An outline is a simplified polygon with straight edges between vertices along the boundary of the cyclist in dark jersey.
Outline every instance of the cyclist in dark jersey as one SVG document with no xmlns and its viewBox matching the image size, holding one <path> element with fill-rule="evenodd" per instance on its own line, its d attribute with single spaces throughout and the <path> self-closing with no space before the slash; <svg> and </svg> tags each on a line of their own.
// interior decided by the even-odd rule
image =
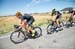
<svg viewBox="0 0 75 49">
<path fill-rule="evenodd" d="M 71 14 L 70 18 L 71 18 L 74 23 L 75 21 L 75 10 L 71 9 L 72 10 L 69 10 L 70 15 Z"/>
<path fill-rule="evenodd" d="M 52 11 L 53 20 L 55 23 L 58 29 L 60 26 L 59 20 L 62 14 L 58 11 L 57 11 L 54 9 L 53 13 Z"/>
<path fill-rule="evenodd" d="M 36 35 L 35 34 L 35 30 L 32 30 L 32 28 L 30 26 L 33 24 L 34 20 L 33 16 L 26 14 L 24 16 L 19 12 L 17 12 L 16 15 L 16 17 L 20 19 L 21 21 L 21 23 L 19 27 L 16 31 L 22 28 L 23 26 L 28 32 L 32 33 L 32 36 Z"/>
</svg>

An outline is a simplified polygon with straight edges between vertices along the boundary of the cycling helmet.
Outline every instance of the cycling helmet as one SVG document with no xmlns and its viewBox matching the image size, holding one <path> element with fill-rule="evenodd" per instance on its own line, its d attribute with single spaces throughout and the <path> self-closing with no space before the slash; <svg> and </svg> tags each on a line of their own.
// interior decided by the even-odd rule
<svg viewBox="0 0 75 49">
<path fill-rule="evenodd" d="M 18 16 L 22 16 L 21 12 L 17 12 L 16 14 L 17 18 Z"/>
</svg>

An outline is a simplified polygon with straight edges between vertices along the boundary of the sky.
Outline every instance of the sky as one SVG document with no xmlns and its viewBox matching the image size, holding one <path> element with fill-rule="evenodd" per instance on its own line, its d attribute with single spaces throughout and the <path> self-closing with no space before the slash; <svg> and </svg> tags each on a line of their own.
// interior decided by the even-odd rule
<svg viewBox="0 0 75 49">
<path fill-rule="evenodd" d="M 71 7 L 75 8 L 75 0 L 0 0 L 0 16 L 8 15 L 12 15 L 16 13 L 18 11 L 24 13 L 35 13 L 44 12 L 48 12 L 51 11 L 54 7 L 56 10 L 60 10 L 67 7 Z"/>
</svg>

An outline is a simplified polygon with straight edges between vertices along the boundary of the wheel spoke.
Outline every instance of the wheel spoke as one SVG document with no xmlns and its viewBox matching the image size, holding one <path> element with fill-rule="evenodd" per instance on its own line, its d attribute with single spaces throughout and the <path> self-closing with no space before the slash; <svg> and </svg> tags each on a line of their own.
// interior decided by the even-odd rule
<svg viewBox="0 0 75 49">
<path fill-rule="evenodd" d="M 42 31 L 40 27 L 35 27 L 34 29 L 36 32 L 36 37 L 40 37 L 42 35 Z"/>
<path fill-rule="evenodd" d="M 13 42 L 17 42 L 15 43 L 20 42 L 24 41 L 25 37 L 25 36 L 22 32 L 18 31 L 20 32 L 12 32 L 11 37 L 10 35 L 10 40 Z"/>
<path fill-rule="evenodd" d="M 55 27 L 53 26 L 50 25 L 50 23 L 47 27 L 47 33 L 51 33 L 50 34 L 54 32 L 53 28 Z"/>
</svg>

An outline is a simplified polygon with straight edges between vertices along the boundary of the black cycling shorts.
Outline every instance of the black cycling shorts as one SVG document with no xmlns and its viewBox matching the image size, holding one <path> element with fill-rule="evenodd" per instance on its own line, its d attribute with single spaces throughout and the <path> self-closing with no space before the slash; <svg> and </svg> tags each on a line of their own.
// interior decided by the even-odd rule
<svg viewBox="0 0 75 49">
<path fill-rule="evenodd" d="M 33 24 L 34 20 L 35 19 L 31 19 L 27 21 L 28 25 L 31 26 Z"/>
<path fill-rule="evenodd" d="M 57 16 L 56 19 L 59 19 L 60 17 L 61 16 Z"/>
</svg>

